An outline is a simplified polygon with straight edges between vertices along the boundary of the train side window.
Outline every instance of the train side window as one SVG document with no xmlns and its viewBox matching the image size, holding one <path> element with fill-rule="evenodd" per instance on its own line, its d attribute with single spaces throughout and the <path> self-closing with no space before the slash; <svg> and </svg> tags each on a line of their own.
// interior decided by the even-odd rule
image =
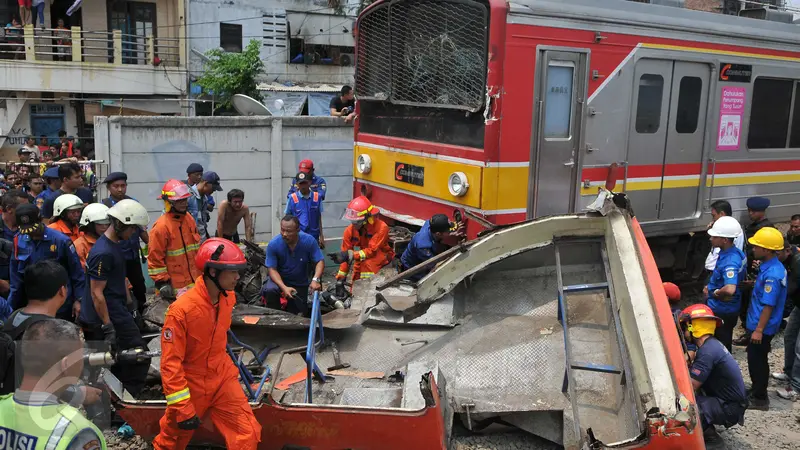
<svg viewBox="0 0 800 450">
<path fill-rule="evenodd" d="M 547 70 L 546 83 L 544 125 L 544 138 L 569 138 L 572 112 L 572 104 L 574 69 L 574 64 L 570 62 L 550 61 Z"/>
<path fill-rule="evenodd" d="M 681 80 L 679 90 L 678 104 L 676 114 L 676 132 L 684 134 L 693 134 L 697 129 L 702 91 L 702 80 L 698 77 L 685 76 Z"/>
<path fill-rule="evenodd" d="M 754 83 L 747 144 L 749 149 L 785 148 L 789 127 L 789 119 L 794 81 L 786 79 L 757 78 Z"/>
<path fill-rule="evenodd" d="M 637 105 L 635 129 L 638 133 L 645 134 L 652 134 L 657 132 L 660 126 L 661 118 L 662 103 L 664 79 L 661 75 L 651 74 L 643 74 L 639 81 L 639 88 Z"/>
</svg>

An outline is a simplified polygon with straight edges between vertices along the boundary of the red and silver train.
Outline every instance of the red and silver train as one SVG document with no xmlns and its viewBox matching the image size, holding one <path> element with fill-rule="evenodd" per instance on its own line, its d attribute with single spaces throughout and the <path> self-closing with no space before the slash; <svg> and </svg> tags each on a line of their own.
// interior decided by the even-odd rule
<svg viewBox="0 0 800 450">
<path fill-rule="evenodd" d="M 705 230 L 710 204 L 719 198 L 729 200 L 738 218 L 747 223 L 745 201 L 750 196 L 765 196 L 773 201 L 768 213 L 773 221 L 786 220 L 800 209 L 800 98 L 797 87 L 800 80 L 800 28 L 790 23 L 695 11 L 677 7 L 620 0 L 378 0 L 360 15 L 357 26 L 356 94 L 358 99 L 354 154 L 354 194 L 366 193 L 389 219 L 416 226 L 435 213 L 452 213 L 454 206 L 479 219 L 468 220 L 468 233 L 473 237 L 487 222 L 505 224 L 540 216 L 580 211 L 604 184 L 628 195 L 661 267 L 702 270 L 706 239 L 690 232 Z"/>
</svg>

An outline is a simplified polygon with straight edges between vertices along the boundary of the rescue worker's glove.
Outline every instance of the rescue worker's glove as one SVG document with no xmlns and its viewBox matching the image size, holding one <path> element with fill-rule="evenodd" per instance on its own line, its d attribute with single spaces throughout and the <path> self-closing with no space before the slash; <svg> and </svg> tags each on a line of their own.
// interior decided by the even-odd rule
<svg viewBox="0 0 800 450">
<path fill-rule="evenodd" d="M 337 281 L 335 288 L 335 297 L 339 299 L 343 299 L 345 298 L 347 294 L 345 285 L 345 281 L 346 280 L 342 279 Z"/>
<path fill-rule="evenodd" d="M 199 417 L 196 415 L 191 418 L 187 420 L 178 423 L 178 428 L 182 430 L 194 430 L 200 427 L 201 423 L 202 423 Z"/>
<path fill-rule="evenodd" d="M 353 258 L 355 253 L 351 250 L 346 251 L 337 252 L 333 253 L 329 253 L 328 255 L 334 262 L 338 264 L 347 263 L 352 263 Z"/>
<path fill-rule="evenodd" d="M 161 297 L 166 300 L 171 301 L 176 299 L 176 295 L 175 291 L 170 282 L 160 282 L 156 284 L 156 289 Z"/>
<path fill-rule="evenodd" d="M 112 355 L 116 354 L 117 348 L 117 338 L 116 333 L 114 327 L 112 323 L 107 323 L 109 324 L 104 324 L 101 328 L 104 337 L 104 341 L 108 347 Z"/>
</svg>

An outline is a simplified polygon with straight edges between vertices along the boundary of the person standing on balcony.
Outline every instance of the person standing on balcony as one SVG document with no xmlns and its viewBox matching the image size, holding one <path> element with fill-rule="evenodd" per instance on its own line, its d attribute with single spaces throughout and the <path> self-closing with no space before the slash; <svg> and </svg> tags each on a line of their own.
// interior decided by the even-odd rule
<svg viewBox="0 0 800 450">
<path fill-rule="evenodd" d="M 31 8 L 32 4 L 31 0 L 18 0 L 19 10 L 21 22 L 21 25 L 23 28 L 26 24 L 31 23 Z"/>
<path fill-rule="evenodd" d="M 38 17 L 41 28 L 43 29 L 45 28 L 44 15 L 45 4 L 45 0 L 28 0 L 31 4 L 31 24 L 35 26 L 36 24 L 36 18 Z"/>
<path fill-rule="evenodd" d="M 58 19 L 55 35 L 58 39 L 56 41 L 56 53 L 57 53 L 56 60 L 65 61 L 71 60 L 72 51 L 71 44 L 71 32 L 65 25 L 63 19 Z M 66 136 L 66 132 L 62 131 L 58 135 L 64 140 L 63 136 Z"/>
</svg>

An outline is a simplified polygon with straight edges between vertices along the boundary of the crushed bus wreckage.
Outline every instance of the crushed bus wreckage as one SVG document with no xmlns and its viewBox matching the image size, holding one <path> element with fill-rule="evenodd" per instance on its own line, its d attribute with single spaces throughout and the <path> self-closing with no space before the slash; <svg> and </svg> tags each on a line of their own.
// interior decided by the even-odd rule
<svg viewBox="0 0 800 450">
<path fill-rule="evenodd" d="M 602 191 L 587 213 L 546 217 L 496 229 L 462 246 L 415 285 L 384 283 L 397 274 L 386 267 L 376 278 L 354 282 L 351 308 L 321 314 L 319 295 L 315 299 L 311 318 L 290 318 L 289 314 L 241 304 L 233 310 L 240 340 L 232 336 L 230 353 L 240 368 L 242 383 L 264 434 L 259 449 L 449 449 L 455 425 L 475 434 L 494 424 L 518 428 L 570 449 L 607 448 L 704 449 L 694 395 L 679 336 L 664 293 L 658 270 L 637 220 L 632 216 L 624 196 Z M 132 398 L 108 372 L 102 375 L 120 416 L 148 441 L 158 433 L 166 401 Z M 224 442 L 209 421 L 195 433 L 193 444 L 220 445 Z"/>
</svg>

